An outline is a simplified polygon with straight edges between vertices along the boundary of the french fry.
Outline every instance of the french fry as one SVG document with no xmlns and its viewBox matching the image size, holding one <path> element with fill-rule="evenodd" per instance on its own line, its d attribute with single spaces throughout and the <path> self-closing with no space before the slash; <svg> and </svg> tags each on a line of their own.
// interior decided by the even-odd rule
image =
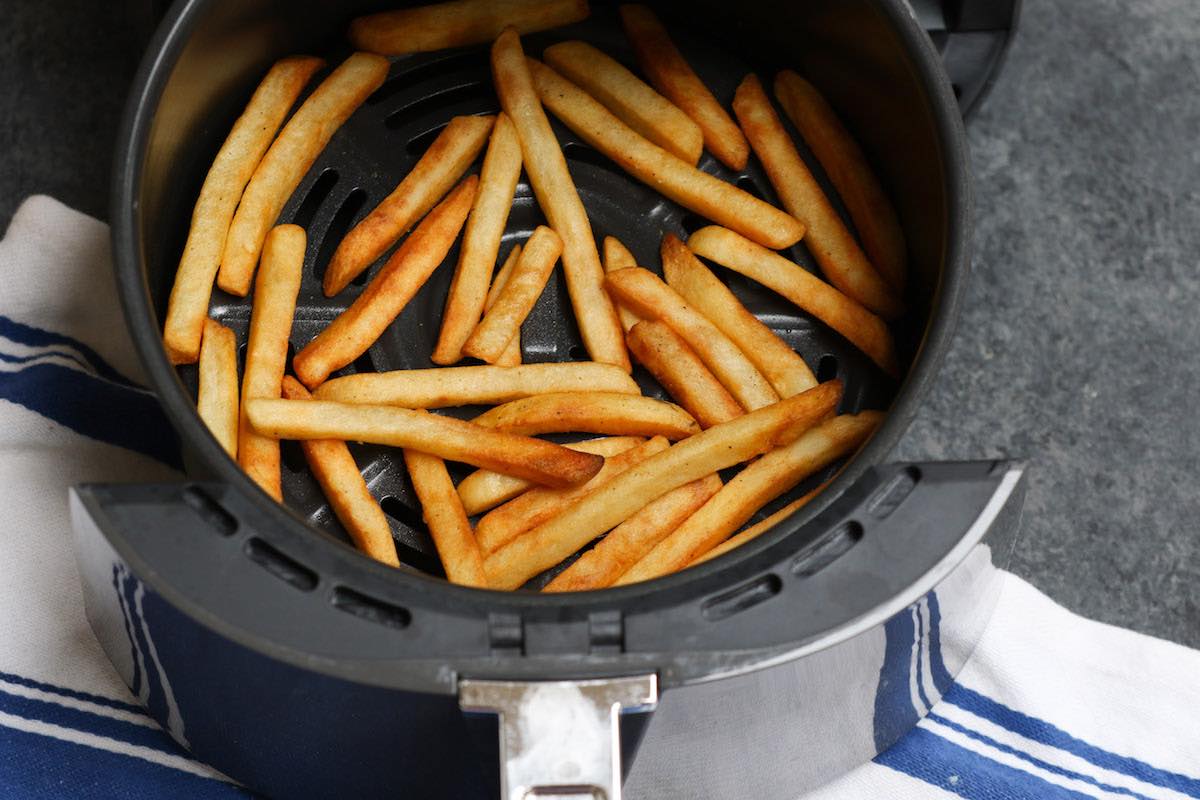
<svg viewBox="0 0 1200 800">
<path fill-rule="evenodd" d="M 229 227 L 244 189 L 301 91 L 325 61 L 315 57 L 296 56 L 282 59 L 274 64 L 257 88 L 242 114 L 234 124 L 208 172 L 194 208 L 188 235 L 168 304 L 163 341 L 172 364 L 194 363 L 199 357 L 212 289 L 221 260 Z"/>
<path fill-rule="evenodd" d="M 530 578 L 561 561 L 597 537 L 622 522 L 654 500 L 683 485 L 742 462 L 794 440 L 808 426 L 830 413 L 841 399 L 842 384 L 835 380 L 798 395 L 696 434 L 621 475 L 558 516 L 517 537 L 485 559 L 485 570 L 494 589 L 515 589 Z"/>
<path fill-rule="evenodd" d="M 830 105 L 814 86 L 793 71 L 785 70 L 777 75 L 774 86 L 776 98 L 827 174 L 845 205 L 862 240 L 862 246 L 872 264 L 876 267 L 898 296 L 903 295 L 907 274 L 907 248 L 904 234 L 895 209 L 870 166 L 859 144 L 844 126 Z"/>
<path fill-rule="evenodd" d="M 435 364 L 450 365 L 462 359 L 462 347 L 478 323 L 487 304 L 488 288 L 522 168 L 522 159 L 519 139 L 510 119 L 502 113 L 497 116 L 481 171 L 479 188 L 464 231 L 459 260 L 449 291 L 443 315 L 439 338 L 431 358 Z"/>
<path fill-rule="evenodd" d="M 892 337 L 884 321 L 853 300 L 791 261 L 724 228 L 709 226 L 693 233 L 686 244 L 694 253 L 735 271 L 771 289 L 838 332 L 892 376 L 899 375 Z"/>
<path fill-rule="evenodd" d="M 508 27 L 497 39 L 492 49 L 492 67 L 495 86 L 503 109 L 515 125 L 521 142 L 524 164 L 537 200 L 551 226 L 563 241 L 562 262 L 573 310 L 586 348 L 592 360 L 630 369 L 619 318 L 603 284 L 603 272 L 588 216 L 569 173 L 563 153 L 535 91 L 517 31 Z"/>
<path fill-rule="evenodd" d="M 278 501 L 283 500 L 279 442 L 258 432 L 251 426 L 247 414 L 248 405 L 257 398 L 279 398 L 286 365 L 287 351 L 301 279 L 307 238 L 303 229 L 294 225 L 282 225 L 272 229 L 266 237 L 255 287 L 243 376 L 237 459 L 240 466 L 260 487 Z"/>
<path fill-rule="evenodd" d="M 694 309 L 652 272 L 641 268 L 616 271 L 606 276 L 609 290 L 619 302 L 644 319 L 658 319 L 674 330 L 699 356 L 712 373 L 748 412 L 772 404 L 780 398 L 766 379 L 741 351 L 714 325 Z"/>
<path fill-rule="evenodd" d="M 236 459 L 238 442 L 239 414 L 239 403 L 237 349 L 236 337 L 233 331 L 211 319 L 205 319 L 199 357 L 199 385 L 197 403 L 198 413 L 213 435 L 230 456 Z"/>
<path fill-rule="evenodd" d="M 452 119 L 413 168 L 391 193 L 348 233 L 338 246 L 325 272 L 322 286 L 327 297 L 331 297 L 339 293 L 375 261 L 446 195 L 477 157 L 493 128 L 494 117 L 460 116 Z M 511 192 L 503 199 L 505 212 L 512 198 Z"/>
<path fill-rule="evenodd" d="M 394 567 L 400 566 L 396 548 L 387 519 L 380 505 L 371 494 L 358 466 L 345 443 L 337 440 L 307 440 L 300 443 L 310 469 L 316 479 L 335 514 L 359 549 L 371 558 Z M 307 390 L 291 376 L 284 376 L 282 383 L 282 397 L 291 400 L 311 400 Z"/>
<path fill-rule="evenodd" d="M 297 377 L 311 389 L 317 387 L 333 372 L 351 363 L 369 348 L 399 314 L 445 258 L 463 225 L 475 195 L 478 179 L 473 174 L 459 184 L 418 226 L 389 259 L 387 263 L 355 301 L 296 355 L 293 365 Z"/>
<path fill-rule="evenodd" d="M 534 484 L 528 481 L 488 470 L 477 470 L 466 477 L 456 487 L 465 510 L 469 516 L 481 513 L 510 500 L 533 488 Z M 643 442 L 643 438 L 614 436 L 566 444 L 567 448 L 608 458 L 622 453 Z"/>
<path fill-rule="evenodd" d="M 349 29 L 349 39 L 355 47 L 384 55 L 395 56 L 418 52 L 426 52 L 490 42 L 508 25 L 513 25 L 521 34 L 541 31 L 578 22 L 587 18 L 589 11 L 587 0 L 457 0 L 436 4 L 374 14 L 353 20 Z"/>
<path fill-rule="evenodd" d="M 642 70 L 657 89 L 696 122 L 702 131 L 705 146 L 725 165 L 737 171 L 745 169 L 750 147 L 737 125 L 686 61 L 672 40 L 666 29 L 649 8 L 641 5 L 623 5 L 619 8 L 624 30 L 632 45 Z"/>
<path fill-rule="evenodd" d="M 473 420 L 476 425 L 526 435 L 579 432 L 614 435 L 651 436 L 661 435 L 671 440 L 683 439 L 701 430 L 692 417 L 676 405 L 640 395 L 588 391 L 584 392 L 544 394 L 513 401 L 493 408 Z"/>
<path fill-rule="evenodd" d="M 792 140 L 779 119 L 757 76 L 750 74 L 738 87 L 733 106 L 736 114 L 784 207 L 806 226 L 805 242 L 828 280 L 845 294 L 871 310 L 889 319 L 900 315 L 903 307 L 877 269 L 871 264 L 805 164 Z"/>
<path fill-rule="evenodd" d="M 612 236 L 607 236 L 603 243 L 603 264 L 606 275 L 621 269 L 637 267 L 637 263 L 632 254 L 618 239 Z M 617 308 L 623 329 L 627 332 L 641 320 L 637 315 L 618 303 Z"/>
<path fill-rule="evenodd" d="M 603 465 L 603 457 L 574 451 L 546 441 L 485 428 L 471 423 L 423 411 L 384 406 L 353 405 L 316 400 L 298 401 L 259 398 L 247 403 L 247 414 L 252 427 L 264 436 L 280 439 L 339 439 L 345 441 L 359 441 L 418 450 L 447 460 L 456 461 L 522 478 L 539 484 L 558 487 L 574 486 L 589 480 Z"/>
<path fill-rule="evenodd" d="M 237 296 L 245 296 L 250 288 L 268 230 L 274 224 L 287 201 L 332 136 L 369 95 L 382 84 L 389 70 L 389 62 L 380 56 L 356 52 L 334 70 L 313 92 L 285 125 L 256 168 L 246 187 L 228 230 L 217 280 L 219 288 Z"/>
<path fill-rule="evenodd" d="M 421 504 L 423 517 L 436 548 L 448 580 L 452 583 L 483 588 L 487 588 L 487 579 L 482 566 L 482 553 L 442 458 L 406 448 L 404 458 L 414 490 Z"/>
<path fill-rule="evenodd" d="M 828 481 L 812 491 L 751 526 L 722 542 L 710 550 L 694 559 L 689 566 L 700 564 L 724 554 L 750 541 L 771 529 L 805 506 L 828 486 Z"/>
<path fill-rule="evenodd" d="M 706 218 L 731 228 L 773 249 L 788 247 L 800 240 L 804 233 L 804 226 L 796 218 L 731 184 L 699 169 L 639 135 L 581 89 L 545 65 L 527 58 L 529 71 L 544 106 L 588 144 L 604 154 L 632 176 L 672 200 Z"/>
<path fill-rule="evenodd" d="M 334 379 L 323 384 L 316 392 L 317 399 L 356 404 L 392 405 L 408 408 L 437 408 L 466 405 L 492 405 L 540 394 L 566 392 L 603 391 L 635 395 L 641 394 L 638 385 L 628 374 L 613 366 L 591 362 L 530 364 L 516 367 L 483 366 L 389 371 L 381 373 L 362 373 Z"/>
<path fill-rule="evenodd" d="M 562 251 L 562 241 L 552 229 L 539 225 L 526 243 L 519 259 L 493 306 L 486 313 L 463 347 L 463 354 L 494 364 L 503 353 L 538 300 Z"/>
<path fill-rule="evenodd" d="M 625 585 L 665 575 L 683 568 L 718 544 L 741 526 L 761 507 L 793 487 L 800 481 L 857 448 L 877 426 L 883 416 L 878 412 L 865 412 L 858 415 L 845 415 L 828 420 L 806 432 L 793 442 L 770 452 L 741 471 L 701 508 L 618 579 L 615 585 Z"/>
<path fill-rule="evenodd" d="M 545 62 L 556 71 L 589 93 L 637 133 L 692 165 L 697 164 L 704 148 L 704 138 L 700 128 L 689 116 L 614 59 L 588 43 L 576 40 L 558 43 L 547 49 L 543 55 Z"/>
<path fill-rule="evenodd" d="M 504 263 L 495 275 L 484 306 L 485 312 L 491 308 L 499 297 L 519 260 L 522 249 L 521 244 L 516 244 L 510 252 Z M 519 328 L 506 348 L 504 352 L 496 362 L 496 366 L 518 366 L 522 364 L 521 332 Z"/>
<path fill-rule="evenodd" d="M 647 505 L 615 528 L 546 586 L 544 592 L 582 591 L 606 588 L 713 496 L 723 486 L 719 476 L 713 474 L 672 490 Z"/>
<path fill-rule="evenodd" d="M 692 415 L 702 428 L 708 428 L 742 415 L 743 409 L 734 398 L 712 374 L 692 348 L 665 323 L 647 320 L 636 324 L 627 335 L 627 345 L 638 362 L 642 364 L 680 405 Z"/>
<path fill-rule="evenodd" d="M 800 356 L 769 328 L 743 306 L 734 294 L 677 238 L 669 234 L 663 242 L 663 269 L 667 284 L 730 339 L 763 374 L 782 398 L 792 396 L 815 386 L 817 381 L 811 370 Z"/>
<path fill-rule="evenodd" d="M 664 437 L 656 436 L 642 444 L 605 460 L 604 467 L 587 483 L 567 489 L 535 488 L 484 515 L 476 525 L 476 533 L 481 551 L 489 554 L 522 533 L 555 516 L 615 477 L 669 447 L 669 443 Z"/>
</svg>

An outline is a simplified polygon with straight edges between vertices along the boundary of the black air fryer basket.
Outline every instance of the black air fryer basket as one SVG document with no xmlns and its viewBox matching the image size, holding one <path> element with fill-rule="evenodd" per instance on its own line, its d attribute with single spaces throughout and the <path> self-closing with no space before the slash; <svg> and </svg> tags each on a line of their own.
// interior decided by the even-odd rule
<svg viewBox="0 0 1200 800">
<path fill-rule="evenodd" d="M 343 59 L 345 25 L 373 3 L 191 0 L 174 5 L 156 34 L 135 85 L 118 153 L 113 218 L 118 279 L 131 334 L 185 449 L 188 480 L 162 486 L 81 486 L 71 498 L 79 557 L 91 623 L 114 664 L 168 731 L 203 760 L 258 791 L 278 796 L 484 797 L 550 785 L 560 794 L 619 797 L 614 764 L 624 768 L 626 794 L 636 797 L 789 797 L 875 755 L 918 720 L 895 691 L 889 648 L 913 618 L 938 633 L 947 681 L 969 654 L 995 602 L 995 567 L 1007 564 L 1021 504 L 1020 467 L 1011 463 L 886 464 L 887 456 L 916 411 L 947 346 L 969 264 L 970 182 L 960 111 L 978 104 L 1003 54 L 1016 11 L 1012 4 L 924 3 L 914 12 L 901 0 L 655 4 L 692 64 L 724 103 L 747 72 L 797 68 L 820 86 L 864 145 L 896 203 L 910 246 L 909 314 L 893 328 L 906 375 L 898 384 L 835 333 L 745 278 L 717 270 L 744 303 L 806 358 L 820 378 L 846 382 L 841 412 L 886 409 L 887 421 L 855 458 L 798 486 L 765 514 L 832 477 L 832 484 L 802 511 L 744 547 L 685 572 L 618 589 L 564 595 L 467 589 L 445 582 L 398 451 L 364 444 L 351 449 L 392 524 L 403 567 L 394 571 L 353 551 L 294 444 L 283 445 L 286 508 L 272 502 L 228 459 L 194 412 L 195 371 L 170 367 L 160 344 L 161 319 L 196 193 L 214 153 L 265 67 L 284 53 L 310 52 Z M 291 346 L 299 350 L 355 297 L 380 263 L 335 299 L 322 296 L 320 278 L 340 238 L 393 188 L 453 115 L 497 112 L 485 46 L 398 58 L 387 81 L 332 139 L 279 218 L 305 227 L 309 243 Z M 652 192 L 553 121 L 597 237 L 616 235 L 651 268 L 664 232 L 685 237 L 706 222 Z M 428 367 L 458 247 L 382 338 L 345 373 Z M 559 273 L 521 331 L 526 362 L 585 360 Z M 632 65 L 613 5 L 597 1 L 587 22 L 522 38 L 527 54 L 568 38 L 583 38 Z M 545 221 L 523 176 L 500 255 Z M 774 193 L 757 162 L 734 174 L 706 154 L 700 166 L 774 203 Z M 217 292 L 210 312 L 245 340 L 250 302 Z M 748 731 L 782 755 L 769 766 L 741 752 Z M 648 375 L 634 371 L 646 395 L 666 396 Z M 802 244 L 784 254 L 815 270 Z M 619 724 L 622 760 L 606 744 Z"/>
</svg>

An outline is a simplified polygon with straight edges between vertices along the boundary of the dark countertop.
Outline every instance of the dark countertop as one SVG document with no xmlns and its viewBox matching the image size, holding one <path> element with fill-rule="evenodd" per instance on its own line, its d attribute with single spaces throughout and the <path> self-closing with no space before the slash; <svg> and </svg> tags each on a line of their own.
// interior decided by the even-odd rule
<svg viewBox="0 0 1200 800">
<path fill-rule="evenodd" d="M 1024 23 L 996 89 L 969 128 L 977 183 L 975 268 L 955 343 L 926 406 L 900 447 L 898 458 L 1021 457 L 1031 462 L 1023 533 L 1011 568 L 1060 602 L 1086 616 L 1200 647 L 1200 417 L 1190 405 L 1200 394 L 1200 272 L 1195 261 L 1200 254 L 1200 5 L 1193 0 L 1130 3 L 1125 0 L 1037 0 L 1026 4 Z M 46 192 L 88 213 L 106 218 L 109 165 L 125 88 L 136 66 L 140 33 L 104 3 L 58 0 L 56 14 L 32 0 L 16 0 L 0 33 L 0 230 L 25 195 Z"/>
</svg>

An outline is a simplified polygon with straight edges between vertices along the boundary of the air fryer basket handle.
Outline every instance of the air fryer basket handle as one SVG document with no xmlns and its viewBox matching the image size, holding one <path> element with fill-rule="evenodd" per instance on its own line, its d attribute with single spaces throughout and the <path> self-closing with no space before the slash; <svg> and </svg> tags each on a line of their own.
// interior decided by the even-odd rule
<svg viewBox="0 0 1200 800">
<path fill-rule="evenodd" d="M 1019 19 L 1022 0 L 908 0 L 916 17 L 929 33 L 942 55 L 946 71 L 954 88 L 964 117 L 968 117 L 980 106 L 998 75 Z"/>
</svg>

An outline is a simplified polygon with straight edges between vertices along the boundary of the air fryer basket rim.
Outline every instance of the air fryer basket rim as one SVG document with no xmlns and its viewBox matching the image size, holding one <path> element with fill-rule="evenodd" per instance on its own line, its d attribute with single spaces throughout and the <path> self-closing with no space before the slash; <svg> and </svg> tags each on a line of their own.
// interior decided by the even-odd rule
<svg viewBox="0 0 1200 800">
<path fill-rule="evenodd" d="M 873 0 L 904 42 L 920 85 L 928 92 L 938 143 L 949 219 L 941 272 L 922 343 L 882 427 L 828 488 L 808 507 L 769 534 L 745 547 L 686 572 L 627 587 L 566 595 L 500 592 L 456 586 L 434 577 L 397 571 L 375 563 L 342 544 L 313 530 L 296 514 L 274 502 L 240 471 L 205 428 L 161 345 L 158 324 L 146 282 L 139 195 L 149 134 L 165 84 L 201 13 L 216 0 L 182 0 L 172 7 L 154 36 L 136 75 L 118 137 L 112 200 L 113 248 L 119 295 L 137 353 L 174 427 L 200 460 L 234 492 L 257 521 L 305 541 L 305 548 L 331 549 L 346 568 L 400 583 L 417 582 L 421 592 L 440 592 L 452 605 L 474 605 L 517 610 L 597 606 L 640 599 L 649 601 L 661 591 L 687 592 L 690 585 L 698 593 L 711 591 L 711 583 L 703 579 L 725 572 L 731 582 L 745 576 L 739 568 L 750 556 L 797 532 L 853 484 L 870 466 L 884 460 L 909 425 L 949 346 L 967 276 L 972 212 L 972 196 L 965 135 L 952 90 L 933 45 L 902 0 Z M 189 605 L 182 596 L 150 572 L 144 579 L 156 590 L 211 625 L 216 621 Z M 137 553 L 121 553 L 136 564 Z M 240 639 L 232 629 L 221 631 Z"/>
</svg>

